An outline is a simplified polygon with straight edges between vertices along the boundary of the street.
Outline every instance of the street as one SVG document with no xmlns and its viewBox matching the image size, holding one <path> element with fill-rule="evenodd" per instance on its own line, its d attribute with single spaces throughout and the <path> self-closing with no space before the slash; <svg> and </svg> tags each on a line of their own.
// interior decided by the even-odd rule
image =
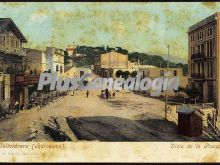
<svg viewBox="0 0 220 165">
<path fill-rule="evenodd" d="M 45 131 L 45 126 L 49 126 L 48 122 L 52 116 L 56 118 L 61 130 L 64 132 L 70 141 L 86 140 L 109 141 L 172 141 L 191 140 L 188 138 L 177 135 L 176 130 L 176 112 L 171 112 L 168 116 L 168 121 L 164 121 L 164 102 L 159 100 L 142 96 L 142 95 L 124 91 L 116 92 L 116 98 L 107 100 L 100 97 L 100 91 L 90 91 L 88 99 L 86 96 L 86 91 L 75 91 L 74 96 L 68 95 L 63 98 L 59 98 L 57 102 L 53 103 L 41 109 L 34 108 L 30 110 L 22 110 L 16 114 L 9 115 L 7 119 L 0 119 L 0 141 L 58 141 L 52 137 L 51 134 Z"/>
</svg>

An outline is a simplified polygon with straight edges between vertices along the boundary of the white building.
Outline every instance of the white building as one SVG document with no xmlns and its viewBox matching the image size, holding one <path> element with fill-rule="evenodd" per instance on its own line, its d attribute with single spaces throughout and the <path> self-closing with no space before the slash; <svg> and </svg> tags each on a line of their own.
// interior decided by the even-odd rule
<svg viewBox="0 0 220 165">
<path fill-rule="evenodd" d="M 46 50 L 46 70 L 50 72 L 57 72 L 59 76 L 60 75 L 63 75 L 64 71 L 64 50 L 52 47 L 47 47 Z"/>
<path fill-rule="evenodd" d="M 65 76 L 71 78 L 79 78 L 83 76 L 84 74 L 88 73 L 92 73 L 90 68 L 79 68 L 73 67 L 71 68 L 65 69 Z"/>
</svg>

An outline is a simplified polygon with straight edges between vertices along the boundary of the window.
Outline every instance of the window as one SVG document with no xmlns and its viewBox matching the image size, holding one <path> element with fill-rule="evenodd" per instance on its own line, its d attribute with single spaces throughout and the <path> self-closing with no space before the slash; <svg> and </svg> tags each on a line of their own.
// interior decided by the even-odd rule
<svg viewBox="0 0 220 165">
<path fill-rule="evenodd" d="M 209 40 L 207 43 L 207 57 L 209 57 L 209 48 L 210 50 L 209 45 Z"/>
<path fill-rule="evenodd" d="M 203 77 L 205 75 L 204 68 L 204 63 L 202 63 L 202 71 Z"/>
<path fill-rule="evenodd" d="M 208 28 L 208 31 L 207 36 L 213 35 L 213 27 L 209 27 L 211 28 Z"/>
<path fill-rule="evenodd" d="M 212 48 L 213 50 L 212 43 L 212 39 L 210 42 L 210 55 L 209 53 L 210 57 L 212 57 Z"/>
<path fill-rule="evenodd" d="M 177 76 L 177 71 L 175 70 L 174 69 L 173 76 Z"/>
<path fill-rule="evenodd" d="M 204 53 L 204 44 L 201 44 L 201 52 L 203 56 Z"/>
<path fill-rule="evenodd" d="M 60 66 L 56 65 L 56 71 L 59 71 L 59 67 Z"/>
<path fill-rule="evenodd" d="M 197 53 L 200 53 L 200 45 L 197 45 Z"/>
<path fill-rule="evenodd" d="M 80 76 L 81 78 L 84 74 L 84 71 L 80 71 Z"/>
<path fill-rule="evenodd" d="M 213 77 L 213 63 L 214 62 L 210 61 L 210 73 L 211 71 L 210 76 Z"/>
<path fill-rule="evenodd" d="M 6 37 L 6 46 L 10 46 L 9 43 L 9 37 Z"/>
<path fill-rule="evenodd" d="M 19 48 L 18 44 L 19 45 L 17 40 L 16 42 L 16 48 Z"/>
<path fill-rule="evenodd" d="M 200 75 L 200 63 L 197 63 L 198 72 Z"/>
<path fill-rule="evenodd" d="M 61 65 L 60 67 L 60 73 L 64 72 L 63 71 L 63 69 Z"/>
<path fill-rule="evenodd" d="M 160 70 L 160 76 L 164 76 L 164 70 Z"/>
<path fill-rule="evenodd" d="M 209 66 L 209 61 L 207 61 L 207 74 L 209 78 L 209 69 L 210 71 Z"/>
</svg>

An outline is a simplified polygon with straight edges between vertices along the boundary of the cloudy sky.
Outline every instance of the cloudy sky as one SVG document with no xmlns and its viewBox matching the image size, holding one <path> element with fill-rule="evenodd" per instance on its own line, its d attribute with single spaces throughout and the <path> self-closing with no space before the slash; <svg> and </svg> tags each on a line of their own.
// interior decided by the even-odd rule
<svg viewBox="0 0 220 165">
<path fill-rule="evenodd" d="M 199 21 L 220 10 L 220 3 L 212 2 L 198 3 L 200 2 L 180 3 L 165 3 L 153 2 L 143 3 L 137 2 L 131 3 L 98 3 L 75 3 L 67 2 L 63 3 L 59 2 L 48 3 L 44 2 L 43 3 L 37 2 L 25 3 L 21 2 L 17 3 L 10 3 L 0 2 L 0 18 L 9 17 L 13 19 L 25 36 L 31 45 L 32 48 L 42 49 L 43 41 L 46 45 L 50 46 L 53 40 L 53 45 L 62 48 L 66 48 L 67 45 L 74 42 L 77 45 L 82 45 L 95 46 L 108 45 L 113 47 L 120 46 L 127 49 L 131 52 L 135 51 L 149 53 L 155 53 L 163 55 L 167 54 L 167 45 L 170 44 L 170 52 L 173 57 L 171 58 L 180 61 L 187 61 L 187 33 L 188 27 Z"/>
</svg>

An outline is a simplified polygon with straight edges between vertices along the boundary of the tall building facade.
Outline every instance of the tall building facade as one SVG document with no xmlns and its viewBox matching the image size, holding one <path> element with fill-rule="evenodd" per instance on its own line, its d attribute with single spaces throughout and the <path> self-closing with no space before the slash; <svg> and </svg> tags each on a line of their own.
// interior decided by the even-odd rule
<svg viewBox="0 0 220 165">
<path fill-rule="evenodd" d="M 189 75 L 189 84 L 199 89 L 200 93 L 200 100 L 203 102 L 215 102 L 217 108 L 219 111 L 220 105 L 220 48 L 220 14 L 218 12 L 195 24 L 188 29 L 188 53 Z"/>
<path fill-rule="evenodd" d="M 11 18 L 0 18 L 0 76 L 0 102 L 4 100 L 8 101 L 12 108 L 14 105 L 15 101 L 21 99 L 22 94 L 22 90 L 19 85 L 16 81 L 16 76 L 21 75 L 24 73 L 26 65 L 25 55 L 23 51 L 22 50 L 22 44 L 27 42 L 26 38 L 24 36 L 16 25 Z"/>
</svg>

